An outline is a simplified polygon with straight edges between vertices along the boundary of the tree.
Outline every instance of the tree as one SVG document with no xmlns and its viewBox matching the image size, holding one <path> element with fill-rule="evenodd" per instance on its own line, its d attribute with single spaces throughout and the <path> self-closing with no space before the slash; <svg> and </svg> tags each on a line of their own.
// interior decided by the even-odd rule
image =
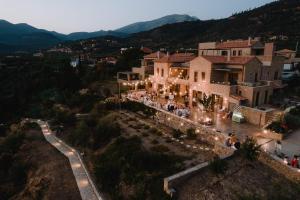
<svg viewBox="0 0 300 200">
<path fill-rule="evenodd" d="M 242 156 L 248 160 L 252 161 L 257 160 L 259 155 L 261 151 L 260 147 L 257 143 L 257 141 L 253 138 L 249 138 L 249 136 L 241 146 L 240 152 Z"/>
<path fill-rule="evenodd" d="M 211 95 L 207 96 L 204 92 L 203 97 L 202 99 L 199 99 L 199 103 L 202 105 L 203 105 L 205 111 L 210 112 L 208 111 L 213 111 L 214 105 L 215 104 L 213 96 Z"/>
</svg>

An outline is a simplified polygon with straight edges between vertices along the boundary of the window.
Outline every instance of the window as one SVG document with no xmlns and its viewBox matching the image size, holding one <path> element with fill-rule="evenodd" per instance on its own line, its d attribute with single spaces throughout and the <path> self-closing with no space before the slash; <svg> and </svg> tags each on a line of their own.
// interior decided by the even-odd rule
<svg viewBox="0 0 300 200">
<path fill-rule="evenodd" d="M 194 72 L 194 82 L 198 82 L 198 72 Z"/>
<path fill-rule="evenodd" d="M 228 52 L 226 51 L 222 51 L 221 54 L 223 56 L 227 56 Z"/>
<path fill-rule="evenodd" d="M 233 56 L 236 56 L 236 50 L 233 51 Z"/>
<path fill-rule="evenodd" d="M 274 80 L 277 80 L 278 78 L 278 72 L 277 70 L 274 74 Z"/>
<path fill-rule="evenodd" d="M 164 77 L 164 69 L 161 69 L 161 77 Z"/>
<path fill-rule="evenodd" d="M 238 52 L 238 56 L 241 56 L 242 54 L 242 50 L 239 50 Z"/>
<path fill-rule="evenodd" d="M 159 68 L 157 68 L 157 76 L 159 76 Z"/>
<path fill-rule="evenodd" d="M 259 81 L 258 80 L 258 73 L 255 73 L 255 82 Z"/>
<path fill-rule="evenodd" d="M 205 72 L 202 72 L 202 81 L 205 81 Z"/>
</svg>

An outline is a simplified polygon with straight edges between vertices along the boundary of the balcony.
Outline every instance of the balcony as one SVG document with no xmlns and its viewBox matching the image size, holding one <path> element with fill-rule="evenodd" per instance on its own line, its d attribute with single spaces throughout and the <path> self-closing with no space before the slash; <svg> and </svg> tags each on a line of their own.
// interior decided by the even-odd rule
<svg viewBox="0 0 300 200">
<path fill-rule="evenodd" d="M 176 77 L 177 78 L 173 77 L 169 77 L 168 79 L 168 83 L 169 82 L 174 84 L 187 85 L 189 84 L 189 80 L 188 77 L 184 78 L 180 78 Z"/>
</svg>

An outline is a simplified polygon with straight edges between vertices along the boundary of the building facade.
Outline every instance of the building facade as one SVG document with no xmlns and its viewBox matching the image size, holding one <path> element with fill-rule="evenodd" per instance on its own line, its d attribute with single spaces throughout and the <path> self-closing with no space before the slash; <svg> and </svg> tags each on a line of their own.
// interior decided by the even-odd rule
<svg viewBox="0 0 300 200">
<path fill-rule="evenodd" d="M 149 78 L 152 83 L 151 89 L 163 97 L 171 93 L 178 98 L 189 97 L 189 102 L 190 106 L 195 106 L 198 99 L 203 97 L 204 94 L 208 95 L 212 95 L 216 104 L 219 109 L 231 110 L 235 107 L 241 105 L 249 107 L 258 107 L 269 103 L 271 95 L 278 89 L 283 87 L 280 79 L 283 68 L 284 58 L 280 56 L 275 56 L 275 47 L 273 43 L 263 43 L 256 39 L 249 38 L 248 40 L 238 40 L 222 42 L 199 43 L 199 47 L 198 56 L 188 53 L 178 53 L 171 55 L 167 54 L 154 60 L 154 73 Z"/>
</svg>

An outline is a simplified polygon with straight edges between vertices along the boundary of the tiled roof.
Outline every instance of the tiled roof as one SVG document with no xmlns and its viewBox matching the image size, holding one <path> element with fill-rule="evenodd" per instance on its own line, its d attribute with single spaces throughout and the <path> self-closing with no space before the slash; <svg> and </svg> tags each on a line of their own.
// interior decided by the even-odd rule
<svg viewBox="0 0 300 200">
<path fill-rule="evenodd" d="M 233 64 L 242 65 L 246 64 L 252 60 L 257 58 L 254 56 L 241 56 L 237 57 L 235 56 L 231 56 L 229 60 L 227 56 L 201 56 L 210 62 L 214 64 Z"/>
<path fill-rule="evenodd" d="M 165 56 L 165 54 L 161 52 L 155 52 L 144 56 L 144 59 L 158 59 L 158 54 L 160 58 L 161 58 Z"/>
<path fill-rule="evenodd" d="M 147 47 L 141 47 L 141 51 L 142 51 L 147 54 L 149 54 L 153 52 L 152 49 L 151 49 Z"/>
<path fill-rule="evenodd" d="M 236 48 L 245 48 L 253 46 L 257 41 L 251 40 L 249 45 L 249 41 L 247 40 L 233 40 L 235 41 L 230 41 L 222 42 L 218 44 L 217 44 L 216 48 L 219 49 Z"/>
<path fill-rule="evenodd" d="M 177 54 L 168 55 L 170 56 L 165 56 L 162 58 L 156 61 L 156 62 L 165 63 L 181 63 L 188 62 L 192 60 L 196 57 L 193 53 L 175 53 Z"/>
<path fill-rule="evenodd" d="M 277 53 L 295 53 L 295 51 L 288 49 L 283 49 L 281 50 L 275 52 Z"/>
</svg>

